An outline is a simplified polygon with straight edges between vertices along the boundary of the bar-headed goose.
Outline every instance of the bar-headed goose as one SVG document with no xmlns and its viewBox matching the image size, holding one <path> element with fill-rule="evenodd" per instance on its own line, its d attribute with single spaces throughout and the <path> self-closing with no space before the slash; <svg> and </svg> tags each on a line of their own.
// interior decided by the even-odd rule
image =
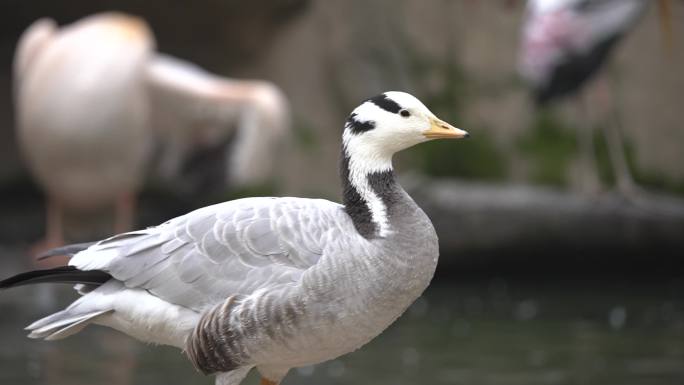
<svg viewBox="0 0 684 385">
<path fill-rule="evenodd" d="M 342 138 L 341 167 L 343 205 L 320 199 L 291 198 L 247 198 L 209 206 L 148 229 L 121 234 L 90 245 L 75 245 L 52 252 L 73 254 L 68 266 L 21 274 L 0 282 L 1 288 L 41 282 L 73 282 L 82 296 L 62 311 L 35 322 L 28 327 L 33 338 L 58 339 L 72 335 L 91 323 L 109 326 L 147 342 L 172 345 L 181 348 L 200 372 L 217 375 L 216 384 L 237 385 L 254 366 L 259 370 L 266 385 L 280 382 L 290 368 L 326 361 L 359 348 L 387 328 L 428 286 L 438 261 L 438 240 L 431 221 L 395 180 L 391 157 L 397 152 L 430 139 L 467 137 L 467 133 L 438 119 L 416 98 L 404 92 L 388 92 L 362 102 L 348 117 Z"/>
</svg>

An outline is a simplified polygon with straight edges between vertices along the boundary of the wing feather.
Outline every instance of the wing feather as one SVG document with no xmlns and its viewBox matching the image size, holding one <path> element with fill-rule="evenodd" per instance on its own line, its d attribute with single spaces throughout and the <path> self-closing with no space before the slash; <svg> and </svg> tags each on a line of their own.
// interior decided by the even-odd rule
<svg viewBox="0 0 684 385">
<path fill-rule="evenodd" d="M 85 270 L 103 270 L 129 287 L 142 288 L 167 301 L 193 309 L 201 309 L 236 294 L 248 294 L 258 289 L 297 280 L 305 270 L 316 264 L 324 253 L 326 245 L 336 238 L 325 235 L 331 232 L 338 234 L 353 230 L 353 226 L 340 205 L 328 201 L 294 198 L 248 198 L 206 207 L 169 221 L 159 226 L 120 235 L 102 241 L 75 255 L 69 264 Z"/>
</svg>

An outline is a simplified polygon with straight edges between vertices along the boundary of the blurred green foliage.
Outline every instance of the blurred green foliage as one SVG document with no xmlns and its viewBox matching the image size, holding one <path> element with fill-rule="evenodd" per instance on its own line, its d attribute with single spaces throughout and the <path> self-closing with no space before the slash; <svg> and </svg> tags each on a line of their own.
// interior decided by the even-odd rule
<svg viewBox="0 0 684 385">
<path fill-rule="evenodd" d="M 597 171 L 601 182 L 606 186 L 614 186 L 616 182 L 616 178 L 610 157 L 608 145 L 604 135 L 603 127 L 594 127 L 593 136 L 597 167 Z M 635 163 L 633 160 L 633 146 L 624 144 L 625 155 L 630 165 L 630 170 L 634 170 Z"/>
<path fill-rule="evenodd" d="M 276 196 L 280 190 L 278 184 L 275 180 L 272 180 L 267 183 L 264 183 L 247 187 L 237 188 L 231 189 L 226 192 L 222 193 L 211 198 L 210 199 L 218 202 L 251 197 L 268 196 Z"/>
<path fill-rule="evenodd" d="M 504 180 L 508 173 L 504 156 L 495 145 L 490 137 L 484 132 L 477 132 L 472 139 L 455 147 L 452 141 L 434 141 L 423 144 L 415 149 L 415 153 L 419 156 L 419 166 L 422 171 L 429 175 L 438 177 L 455 176 L 466 179 Z"/>
<path fill-rule="evenodd" d="M 533 182 L 558 186 L 567 186 L 569 181 L 567 172 L 571 163 L 577 152 L 577 144 L 574 129 L 566 124 L 550 110 L 543 110 L 536 114 L 530 127 L 517 143 L 520 150 L 531 162 L 531 177 Z"/>
<path fill-rule="evenodd" d="M 437 65 L 445 75 L 445 80 L 439 90 L 428 95 L 424 99 L 436 115 L 461 127 L 466 127 L 473 134 L 472 138 L 455 147 L 452 141 L 433 141 L 417 146 L 414 151 L 419 169 L 428 175 L 440 177 L 456 176 L 460 178 L 469 179 L 502 180 L 508 176 L 507 161 L 505 155 L 496 145 L 490 136 L 483 130 L 468 123 L 467 118 L 463 113 L 463 103 L 468 100 L 469 82 L 461 66 L 456 61 L 448 61 Z M 435 70 L 427 62 L 415 61 L 413 67 L 416 76 L 429 76 L 429 72 Z"/>
<path fill-rule="evenodd" d="M 476 78 L 467 73 L 459 61 L 455 59 L 458 55 L 447 54 L 444 61 L 435 60 L 421 54 L 405 39 L 399 39 L 411 76 L 416 84 L 429 84 L 436 73 L 440 75 L 439 89 L 422 93 L 421 98 L 439 116 L 471 131 L 473 138 L 457 146 L 447 141 L 433 141 L 416 147 L 410 154 L 420 171 L 432 176 L 490 180 L 506 180 L 510 174 L 509 164 L 515 155 L 497 145 L 489 132 L 494 132 L 469 121 L 464 106 L 472 98 L 485 96 L 492 97 L 524 86 L 516 76 L 494 81 Z M 563 119 L 551 108 L 536 111 L 530 126 L 514 145 L 530 167 L 529 182 L 567 188 L 570 182 L 569 173 L 572 163 L 580 156 L 577 141 L 577 128 Z M 670 179 L 660 174 L 638 169 L 633 144 L 626 142 L 625 147 L 627 160 L 636 182 L 643 186 L 684 195 L 684 182 Z M 599 178 L 606 187 L 615 185 L 615 177 L 602 127 L 594 127 L 594 142 Z M 447 52 L 455 48 L 446 46 Z"/>
<path fill-rule="evenodd" d="M 626 158 L 634 179 L 638 185 L 651 189 L 663 191 L 666 191 L 673 194 L 684 196 L 684 180 L 677 180 L 666 176 L 656 171 L 646 170 L 638 167 L 636 160 L 636 152 L 632 143 L 628 142 L 625 144 Z"/>
<path fill-rule="evenodd" d="M 297 147 L 303 150 L 310 152 L 320 145 L 320 141 L 317 135 L 316 129 L 305 119 L 299 116 L 295 116 L 293 119 L 292 129 L 294 137 L 294 141 Z"/>
</svg>

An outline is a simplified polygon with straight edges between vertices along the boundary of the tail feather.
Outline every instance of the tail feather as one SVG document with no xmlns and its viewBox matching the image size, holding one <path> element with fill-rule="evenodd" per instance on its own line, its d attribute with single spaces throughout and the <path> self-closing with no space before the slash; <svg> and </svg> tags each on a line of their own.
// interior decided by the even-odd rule
<svg viewBox="0 0 684 385">
<path fill-rule="evenodd" d="M 4 289 L 19 286 L 38 283 L 52 282 L 63 283 L 76 283 L 100 285 L 112 278 L 110 274 L 99 270 L 82 271 L 73 266 L 62 266 L 53 269 L 39 270 L 31 271 L 19 274 L 1 281 L 0 282 L 0 289 Z"/>
<path fill-rule="evenodd" d="M 83 317 L 84 313 L 75 313 L 71 308 L 67 308 L 67 309 L 57 312 L 36 321 L 31 324 L 25 328 L 25 330 L 32 331 L 40 332 L 39 330 L 50 328 L 55 329 L 80 320 Z"/>
<path fill-rule="evenodd" d="M 69 308 L 37 321 L 25 328 L 31 331 L 28 338 L 43 338 L 47 340 L 55 340 L 65 338 L 78 332 L 101 316 L 113 312 L 113 309 L 94 311 L 83 314 L 71 314 Z"/>
<path fill-rule="evenodd" d="M 41 328 L 51 323 L 57 322 L 58 320 L 63 318 L 66 316 L 67 310 L 63 310 L 58 312 L 57 312 L 50 315 L 42 318 L 34 322 L 27 326 L 24 330 L 30 331 Z"/>
<path fill-rule="evenodd" d="M 102 315 L 107 314 L 114 311 L 110 310 L 101 313 L 97 313 L 91 316 L 86 317 L 55 332 L 46 337 L 45 336 L 45 340 L 50 341 L 62 339 L 70 336 L 79 332 L 85 328 L 89 324 Z"/>
<path fill-rule="evenodd" d="M 80 331 L 89 324 L 114 311 L 110 304 L 94 302 L 87 300 L 88 296 L 84 296 L 72 304 L 66 309 L 43 318 L 29 325 L 26 329 L 30 331 L 29 338 L 43 338 L 47 340 L 53 340 L 65 338 Z M 80 270 L 74 266 L 62 266 L 51 269 L 31 271 L 19 274 L 4 280 L 0 281 L 0 290 L 12 287 L 44 282 L 73 283 L 85 290 L 91 290 L 95 287 L 99 287 L 112 279 L 111 275 L 103 271 L 97 270 Z"/>
<path fill-rule="evenodd" d="M 67 245 L 49 250 L 41 254 L 37 259 L 42 260 L 52 257 L 57 256 L 72 256 L 77 253 L 88 248 L 98 242 L 87 242 L 85 243 L 80 243 Z"/>
</svg>

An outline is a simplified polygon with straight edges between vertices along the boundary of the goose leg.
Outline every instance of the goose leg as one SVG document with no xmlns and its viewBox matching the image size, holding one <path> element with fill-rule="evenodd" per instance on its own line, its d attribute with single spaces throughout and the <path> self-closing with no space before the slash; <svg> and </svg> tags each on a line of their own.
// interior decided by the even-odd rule
<svg viewBox="0 0 684 385">
<path fill-rule="evenodd" d="M 288 372 L 289 368 L 276 367 L 270 366 L 263 366 L 256 366 L 261 376 L 260 385 L 277 385 L 281 382 Z"/>
<path fill-rule="evenodd" d="M 136 198 L 132 192 L 126 192 L 117 197 L 115 205 L 115 216 L 114 229 L 115 233 L 121 233 L 130 231 L 133 228 L 134 216 L 136 205 Z"/>
<path fill-rule="evenodd" d="M 124 338 L 108 329 L 104 336 L 104 345 L 113 358 L 109 365 L 106 366 L 103 372 L 107 379 L 107 384 L 116 385 L 129 385 L 133 383 L 132 379 L 136 364 L 134 351 L 135 347 L 130 339 Z M 49 348 L 42 356 L 42 361 L 44 361 L 44 370 L 45 383 L 52 384 L 68 383 L 69 373 L 68 367 L 79 360 L 78 352 L 73 349 L 57 349 Z"/>
<path fill-rule="evenodd" d="M 107 367 L 105 371 L 108 379 L 108 383 L 112 385 L 129 385 L 133 383 L 133 373 L 136 366 L 135 347 L 131 340 L 127 338 L 122 338 L 114 332 L 108 331 L 104 337 L 104 345 L 108 346 L 108 350 L 113 353 L 114 358 Z"/>
<path fill-rule="evenodd" d="M 229 372 L 225 372 L 217 374 L 216 378 L 215 385 L 239 385 L 242 381 L 247 375 L 252 368 L 251 366 L 237 368 Z"/>
</svg>

